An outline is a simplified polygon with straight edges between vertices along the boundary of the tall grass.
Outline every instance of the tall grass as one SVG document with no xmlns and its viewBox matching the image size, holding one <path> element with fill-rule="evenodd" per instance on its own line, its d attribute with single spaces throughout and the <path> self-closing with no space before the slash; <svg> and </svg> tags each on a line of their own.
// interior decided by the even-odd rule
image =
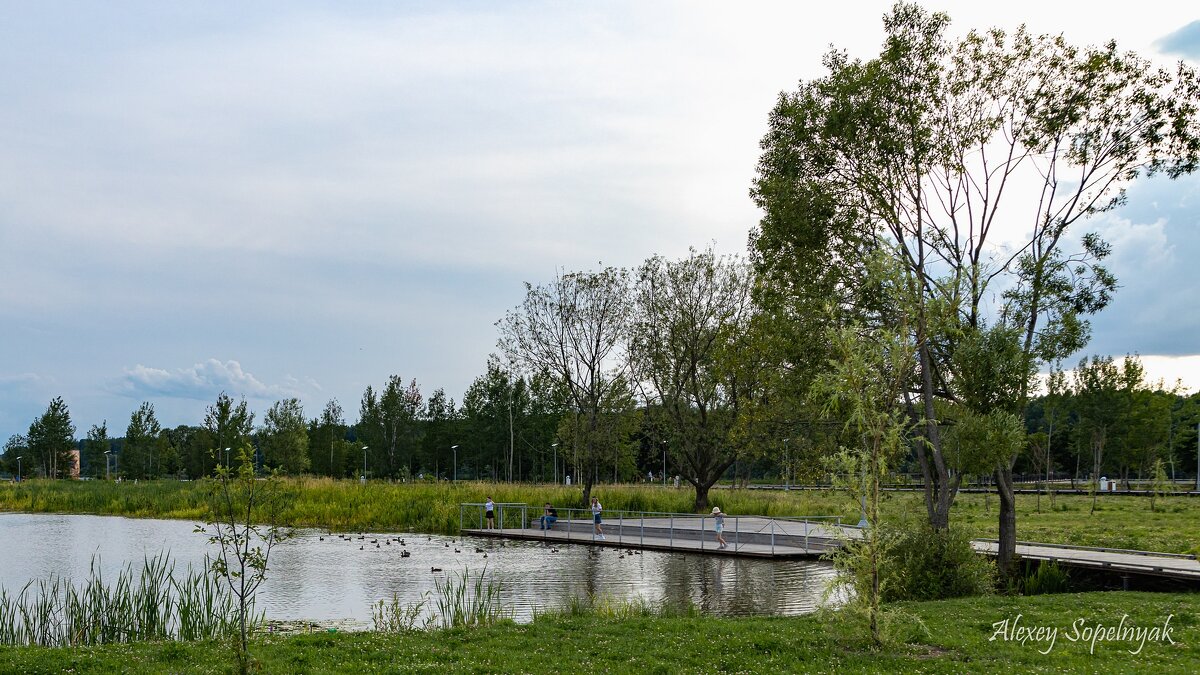
<svg viewBox="0 0 1200 675">
<path fill-rule="evenodd" d="M 531 504 L 530 517 L 540 516 L 540 505 L 549 502 L 560 508 L 585 508 L 580 488 L 540 484 L 515 484 L 479 482 L 398 484 L 374 480 L 362 486 L 356 481 L 321 478 L 295 478 L 284 481 L 284 506 L 279 513 L 280 525 L 322 528 L 337 531 L 407 531 L 452 534 L 459 532 L 459 503 L 482 503 L 490 496 L 497 502 L 515 502 Z M 131 482 L 30 480 L 15 486 L 0 486 L 0 511 L 88 513 L 144 517 L 178 518 L 202 521 L 211 519 L 204 500 L 204 482 L 151 481 Z M 822 492 L 781 492 L 750 490 L 721 490 L 710 493 L 710 501 L 728 513 L 776 516 L 839 515 L 857 518 L 855 508 L 840 496 Z M 597 485 L 593 490 L 613 517 L 621 511 L 691 512 L 694 498 L 693 490 L 639 485 Z"/>
<path fill-rule="evenodd" d="M 501 599 L 502 584 L 496 579 L 488 578 L 485 571 L 473 575 L 469 569 L 465 569 L 459 574 L 435 580 L 435 600 L 437 611 L 436 624 L 443 628 L 489 626 L 511 617 L 511 612 L 503 606 Z"/>
<path fill-rule="evenodd" d="M 284 482 L 286 504 L 279 515 L 281 526 L 314 527 L 340 531 L 405 531 L 454 534 L 459 530 L 459 503 L 481 503 L 490 495 L 496 502 L 520 502 L 532 505 L 531 516 L 540 515 L 539 505 L 548 501 L 559 508 L 583 508 L 581 488 L 551 485 L 466 482 L 451 484 L 369 482 L 364 486 L 354 481 L 295 477 Z M 1022 540 L 1185 553 L 1200 550 L 1200 499 L 1178 499 L 1149 513 L 1146 498 L 1136 496 L 1105 496 L 1101 501 L 1102 510 L 1090 517 L 1088 496 L 1058 495 L 1056 510 L 1035 512 L 1036 495 L 1017 495 L 1018 519 Z M 0 482 L 0 511 L 85 513 L 207 520 L 203 482 L 151 481 L 129 482 L 28 480 L 16 485 Z M 845 521 L 858 522 L 860 507 L 838 492 L 721 489 L 710 492 L 710 502 L 729 514 L 777 516 L 841 515 Z M 593 489 L 613 520 L 617 511 L 691 512 L 695 491 L 658 486 L 601 484 Z M 994 509 L 986 509 L 984 494 L 958 494 L 950 518 L 974 537 L 996 537 L 997 521 Z M 925 510 L 920 492 L 888 492 L 882 505 L 885 520 L 924 520 Z"/>
<path fill-rule="evenodd" d="M 230 594 L 206 569 L 197 572 L 191 568 L 180 578 L 175 577 L 175 566 L 167 553 L 144 559 L 140 571 L 128 565 L 118 573 L 115 583 L 106 585 L 97 560 L 93 558 L 88 578 L 78 585 L 58 576 L 29 582 L 15 596 L 0 588 L 0 645 L 77 646 L 122 642 L 211 639 L 235 635 L 238 629 L 236 607 Z"/>
</svg>

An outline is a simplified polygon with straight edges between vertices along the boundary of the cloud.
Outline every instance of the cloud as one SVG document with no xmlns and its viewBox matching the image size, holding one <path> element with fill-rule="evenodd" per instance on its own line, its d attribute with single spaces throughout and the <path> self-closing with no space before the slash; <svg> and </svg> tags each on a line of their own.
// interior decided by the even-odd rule
<svg viewBox="0 0 1200 675">
<path fill-rule="evenodd" d="M 163 397 L 202 400 L 211 400 L 222 392 L 235 396 L 260 399 L 295 396 L 300 395 L 293 387 L 265 384 L 252 374 L 244 370 L 238 361 L 231 360 L 222 362 L 216 359 L 209 359 L 190 367 L 172 370 L 148 367 L 140 364 L 126 371 L 114 388 L 116 393 L 134 398 Z"/>
<path fill-rule="evenodd" d="M 1155 45 L 1162 53 L 1182 56 L 1186 58 L 1200 60 L 1200 20 L 1196 20 L 1165 36 L 1156 41 Z"/>
</svg>

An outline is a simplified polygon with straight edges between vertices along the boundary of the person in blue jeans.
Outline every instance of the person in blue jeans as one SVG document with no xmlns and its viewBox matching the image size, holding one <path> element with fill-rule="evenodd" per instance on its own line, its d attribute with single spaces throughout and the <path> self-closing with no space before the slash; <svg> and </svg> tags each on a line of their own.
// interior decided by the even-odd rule
<svg viewBox="0 0 1200 675">
<path fill-rule="evenodd" d="M 544 514 L 540 518 L 540 529 L 544 530 L 548 530 L 552 529 L 553 525 L 558 519 L 557 510 L 549 503 L 544 504 Z"/>
</svg>

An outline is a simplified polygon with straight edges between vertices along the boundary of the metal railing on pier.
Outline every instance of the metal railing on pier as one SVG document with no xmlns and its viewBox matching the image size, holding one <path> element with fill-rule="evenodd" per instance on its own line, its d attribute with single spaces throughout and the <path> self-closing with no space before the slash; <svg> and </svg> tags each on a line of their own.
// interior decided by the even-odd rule
<svg viewBox="0 0 1200 675">
<path fill-rule="evenodd" d="M 567 542 L 595 542 L 644 547 L 651 538 L 657 548 L 665 538 L 667 547 L 703 552 L 717 549 L 713 514 L 700 514 L 623 510 L 603 510 L 598 528 L 591 509 L 565 508 L 556 509 L 558 516 L 547 523 L 541 507 L 520 503 L 495 503 L 496 536 L 509 534 L 527 539 L 539 533 L 544 538 Z M 828 549 L 831 541 L 842 538 L 851 527 L 843 524 L 840 516 L 778 517 L 724 514 L 723 534 L 731 551 L 736 553 L 752 543 L 755 550 L 772 555 L 798 552 L 809 553 Z M 462 503 L 460 507 L 460 530 L 477 530 L 486 532 L 484 518 L 484 503 Z M 534 531 L 517 534 L 506 530 Z"/>
</svg>

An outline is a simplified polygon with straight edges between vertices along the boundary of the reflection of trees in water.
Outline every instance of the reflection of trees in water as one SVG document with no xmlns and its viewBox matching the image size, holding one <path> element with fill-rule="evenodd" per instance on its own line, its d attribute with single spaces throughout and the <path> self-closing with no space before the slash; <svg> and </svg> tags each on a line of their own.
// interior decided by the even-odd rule
<svg viewBox="0 0 1200 675">
<path fill-rule="evenodd" d="M 662 564 L 662 584 L 665 596 L 664 601 L 669 605 L 693 604 L 704 613 L 716 615 L 793 614 L 811 611 L 820 605 L 824 591 L 832 577 L 830 565 L 809 561 L 775 561 L 725 557 L 677 554 L 664 556 Z"/>
</svg>

